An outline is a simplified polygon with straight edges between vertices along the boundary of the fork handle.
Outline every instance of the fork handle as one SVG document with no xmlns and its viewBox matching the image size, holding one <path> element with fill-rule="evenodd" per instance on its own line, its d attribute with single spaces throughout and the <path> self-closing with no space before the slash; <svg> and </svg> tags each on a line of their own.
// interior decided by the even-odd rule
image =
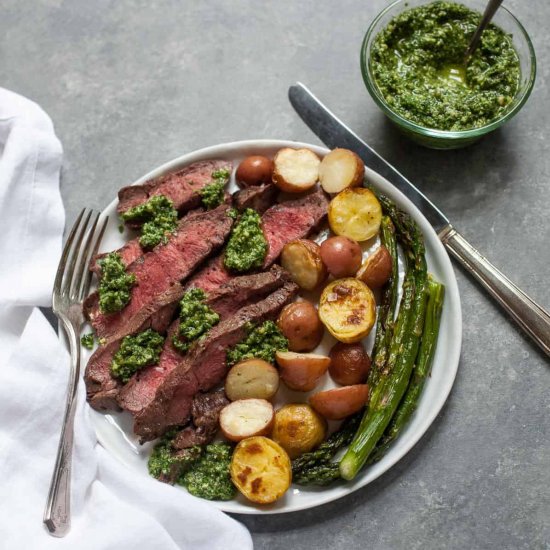
<svg viewBox="0 0 550 550">
<path fill-rule="evenodd" d="M 71 524 L 70 503 L 72 455 L 74 431 L 74 421 L 76 401 L 76 393 L 80 369 L 80 347 L 77 335 L 79 331 L 69 321 L 63 321 L 62 325 L 68 337 L 71 358 L 70 373 L 66 404 L 56 461 L 50 485 L 43 521 L 51 535 L 58 537 L 63 537 L 69 532 Z"/>
<path fill-rule="evenodd" d="M 449 251 L 477 280 L 496 300 L 503 308 L 516 322 L 538 345 L 546 354 L 550 357 L 550 314 L 534 301 L 503 274 L 483 256 L 460 234 L 452 226 L 448 225 L 439 234 L 441 241 Z"/>
</svg>

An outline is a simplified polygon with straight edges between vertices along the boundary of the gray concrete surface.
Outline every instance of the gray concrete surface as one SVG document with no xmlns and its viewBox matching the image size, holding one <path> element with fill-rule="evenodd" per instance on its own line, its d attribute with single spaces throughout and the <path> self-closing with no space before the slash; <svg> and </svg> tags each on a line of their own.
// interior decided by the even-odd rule
<svg viewBox="0 0 550 550">
<path fill-rule="evenodd" d="M 544 0 L 506 2 L 524 23 L 533 38 L 540 65 L 534 94 L 522 112 L 504 128 L 468 150 L 441 153 L 420 148 L 406 141 L 387 123 L 365 91 L 359 71 L 358 54 L 363 33 L 373 16 L 388 2 L 384 0 L 330 2 L 323 0 L 298 2 L 142 0 L 3 0 L 0 9 L 0 84 L 39 102 L 50 113 L 65 150 L 62 187 L 69 222 L 83 205 L 101 208 L 111 200 L 119 187 L 168 159 L 202 146 L 232 140 L 267 137 L 317 141 L 287 103 L 287 87 L 298 78 L 306 83 L 364 138 L 430 195 L 471 241 L 545 307 L 550 307 L 548 287 L 550 256 L 550 71 L 550 5 Z M 240 517 L 251 530 L 257 549 L 333 549 L 337 548 L 400 549 L 550 549 L 550 372 L 549 363 L 460 269 L 456 269 L 463 304 L 464 338 L 459 375 L 447 405 L 424 438 L 407 457 L 375 483 L 342 500 L 310 511 L 277 517 Z"/>
</svg>

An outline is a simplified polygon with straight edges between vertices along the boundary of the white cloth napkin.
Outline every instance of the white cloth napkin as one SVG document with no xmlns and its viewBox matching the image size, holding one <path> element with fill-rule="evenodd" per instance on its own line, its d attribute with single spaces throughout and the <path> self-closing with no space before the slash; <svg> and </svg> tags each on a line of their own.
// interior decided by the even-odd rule
<svg viewBox="0 0 550 550">
<path fill-rule="evenodd" d="M 243 526 L 204 501 L 151 479 L 139 478 L 109 455 L 98 443 L 90 423 L 83 385 L 79 387 L 73 458 L 72 501 L 72 530 L 63 540 L 51 537 L 43 526 L 42 517 L 57 447 L 69 370 L 68 353 L 37 306 L 49 305 L 54 276 L 61 251 L 64 211 L 59 191 L 59 177 L 62 149 L 49 118 L 34 102 L 0 88 L 0 477 L 0 548 L 5 549 L 77 548 L 81 550 L 126 549 L 247 549 L 252 547 L 250 535 Z"/>
</svg>

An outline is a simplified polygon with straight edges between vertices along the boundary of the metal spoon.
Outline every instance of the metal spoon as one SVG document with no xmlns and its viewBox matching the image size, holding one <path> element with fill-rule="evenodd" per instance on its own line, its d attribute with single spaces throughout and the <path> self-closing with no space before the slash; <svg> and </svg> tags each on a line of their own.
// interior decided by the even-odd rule
<svg viewBox="0 0 550 550">
<path fill-rule="evenodd" d="M 474 34 L 473 35 L 465 54 L 465 63 L 467 63 L 469 59 L 476 49 L 482 34 L 485 29 L 492 19 L 495 13 L 502 3 L 503 0 L 489 0 L 487 6 L 479 24 Z"/>
</svg>

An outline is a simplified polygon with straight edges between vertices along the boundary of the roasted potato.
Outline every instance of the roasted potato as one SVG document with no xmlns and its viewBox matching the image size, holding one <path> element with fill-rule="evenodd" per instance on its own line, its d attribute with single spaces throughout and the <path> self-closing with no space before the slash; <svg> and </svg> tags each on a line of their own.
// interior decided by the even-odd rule
<svg viewBox="0 0 550 550">
<path fill-rule="evenodd" d="M 270 399 L 276 394 L 279 386 L 279 374 L 276 368 L 266 361 L 259 359 L 250 359 L 241 362 L 233 366 L 227 375 L 225 382 L 225 392 L 228 398 L 232 401 L 249 398 Z"/>
<path fill-rule="evenodd" d="M 239 164 L 235 174 L 236 182 L 242 187 L 247 187 L 261 184 L 271 182 L 274 166 L 273 161 L 265 156 L 254 155 L 246 158 Z"/>
<path fill-rule="evenodd" d="M 345 344 L 341 342 L 337 342 L 330 351 L 329 356 L 330 358 L 329 373 L 332 379 L 337 383 L 345 386 L 366 383 L 371 366 L 371 359 L 361 342 L 349 344 Z"/>
<path fill-rule="evenodd" d="M 318 180 L 320 159 L 313 151 L 304 148 L 300 149 L 285 148 L 278 151 L 274 159 L 273 183 L 283 191 L 291 193 L 300 193 L 308 190 L 315 186 Z"/>
<path fill-rule="evenodd" d="M 264 504 L 271 503 L 282 497 L 289 487 L 291 482 L 292 474 L 290 459 L 286 451 L 274 441 L 262 436 L 257 436 L 242 440 L 236 447 L 233 454 L 230 467 L 230 473 L 233 483 L 244 496 L 255 503 Z"/>
<path fill-rule="evenodd" d="M 365 241 L 373 237 L 378 233 L 381 223 L 382 211 L 380 203 L 371 191 L 362 187 L 346 189 L 334 197 L 329 205 L 328 212 L 329 224 L 331 229 L 335 234 L 348 237 L 359 242 Z"/>
<path fill-rule="evenodd" d="M 281 445 L 292 459 L 315 448 L 325 439 L 327 428 L 326 421 L 307 404 L 288 404 L 276 411 L 274 425 L 271 438 Z"/>
<path fill-rule="evenodd" d="M 365 167 L 363 161 L 352 151 L 345 149 L 338 148 L 333 150 L 324 157 L 319 167 L 319 179 L 322 187 L 328 193 L 338 193 L 348 187 L 352 187 L 360 185 L 364 179 Z"/>
<path fill-rule="evenodd" d="M 271 432 L 274 416 L 273 406 L 270 402 L 264 399 L 240 399 L 227 405 L 221 410 L 219 420 L 221 431 L 226 438 L 232 441 L 239 441 L 246 438 L 259 435 L 267 435 Z"/>
<path fill-rule="evenodd" d="M 352 343 L 357 342 L 368 335 L 374 325 L 376 317 L 374 294 L 367 285 L 355 278 L 346 278 L 336 280 L 327 285 L 320 296 L 319 315 L 322 322 L 332 335 L 338 340 L 345 343 Z"/>
<path fill-rule="evenodd" d="M 355 276 L 361 265 L 362 259 L 362 251 L 360 246 L 356 241 L 344 236 L 339 236 L 326 239 L 320 246 L 320 252 L 321 258 L 330 273 L 336 278 L 348 277 Z"/>
<path fill-rule="evenodd" d="M 385 246 L 381 245 L 376 251 L 367 258 L 359 270 L 356 276 L 371 288 L 373 289 L 382 287 L 388 280 L 392 274 L 393 267 L 391 255 Z"/>
<path fill-rule="evenodd" d="M 307 353 L 301 353 L 276 351 L 276 360 L 279 367 L 282 379 L 286 386 L 293 390 L 306 392 L 314 389 L 329 367 L 330 363 L 330 358 L 322 355 Z"/>
<path fill-rule="evenodd" d="M 277 321 L 278 326 L 288 340 L 290 351 L 301 352 L 311 351 L 317 347 L 322 339 L 324 332 L 324 327 L 319 318 L 317 310 L 310 301 L 302 301 L 294 302 L 284 307 Z"/>
<path fill-rule="evenodd" d="M 359 411 L 367 402 L 369 394 L 369 387 L 365 384 L 359 384 L 318 392 L 309 397 L 309 401 L 312 407 L 320 414 L 326 418 L 332 420 L 340 420 Z"/>
<path fill-rule="evenodd" d="M 313 241 L 305 239 L 299 239 L 288 243 L 284 246 L 281 255 L 281 264 L 290 274 L 293 280 L 303 289 L 311 291 L 327 279 L 327 272 L 324 264 L 321 259 L 319 245 Z"/>
</svg>

